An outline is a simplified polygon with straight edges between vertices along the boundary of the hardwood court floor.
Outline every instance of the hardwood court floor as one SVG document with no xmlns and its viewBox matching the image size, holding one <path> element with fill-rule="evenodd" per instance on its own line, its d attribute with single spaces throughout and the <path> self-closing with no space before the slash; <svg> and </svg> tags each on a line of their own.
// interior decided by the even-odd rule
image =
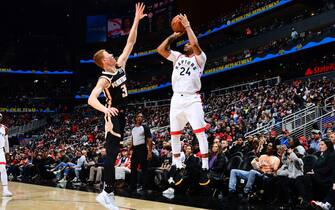
<svg viewBox="0 0 335 210">
<path fill-rule="evenodd" d="M 2 198 L 0 210 L 104 210 L 106 209 L 95 201 L 96 193 L 87 192 L 50 187 L 22 183 L 10 182 L 9 185 L 9 189 L 13 194 L 13 198 Z M 116 196 L 116 202 L 120 209 L 121 210 L 159 209 L 160 210 L 188 210 L 192 209 L 196 210 L 197 208 L 178 205 L 156 202 L 122 197 Z"/>
</svg>

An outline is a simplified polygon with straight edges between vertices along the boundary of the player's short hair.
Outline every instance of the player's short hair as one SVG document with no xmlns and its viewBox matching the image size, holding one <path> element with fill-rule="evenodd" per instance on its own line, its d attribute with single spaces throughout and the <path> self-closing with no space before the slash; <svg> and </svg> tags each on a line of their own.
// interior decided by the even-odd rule
<svg viewBox="0 0 335 210">
<path fill-rule="evenodd" d="M 102 60 L 104 57 L 103 52 L 107 52 L 106 51 L 105 49 L 100 49 L 102 50 L 99 50 L 94 54 L 93 59 L 95 64 L 101 68 L 103 68 L 103 65 Z"/>
</svg>

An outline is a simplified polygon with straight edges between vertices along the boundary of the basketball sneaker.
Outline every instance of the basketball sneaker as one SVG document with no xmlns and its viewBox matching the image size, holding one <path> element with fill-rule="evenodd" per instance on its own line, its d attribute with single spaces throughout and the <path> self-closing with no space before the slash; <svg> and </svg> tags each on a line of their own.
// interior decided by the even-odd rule
<svg viewBox="0 0 335 210">
<path fill-rule="evenodd" d="M 186 174 L 186 170 L 183 168 L 177 168 L 175 173 L 174 176 L 174 182 L 176 186 L 181 184 L 182 183 L 184 179 Z"/>
<path fill-rule="evenodd" d="M 200 176 L 199 183 L 199 185 L 204 186 L 208 185 L 210 182 L 210 180 L 208 174 L 208 170 L 206 169 L 202 169 Z"/>
<path fill-rule="evenodd" d="M 96 197 L 96 201 L 102 205 L 106 208 L 112 210 L 118 210 L 120 209 L 116 206 L 115 202 L 114 193 L 109 193 L 109 194 L 105 191 L 104 190 Z"/>
<path fill-rule="evenodd" d="M 13 194 L 8 190 L 4 190 L 2 196 L 3 197 L 12 197 Z"/>
<path fill-rule="evenodd" d="M 163 194 L 172 194 L 173 196 L 174 192 L 174 189 L 171 187 L 170 186 L 167 190 L 163 191 Z"/>
<path fill-rule="evenodd" d="M 328 203 L 324 203 L 319 201 L 313 201 L 315 200 L 311 201 L 311 205 L 314 207 L 318 207 L 316 208 L 324 210 L 329 210 L 331 209 L 331 205 L 327 202 Z"/>
</svg>

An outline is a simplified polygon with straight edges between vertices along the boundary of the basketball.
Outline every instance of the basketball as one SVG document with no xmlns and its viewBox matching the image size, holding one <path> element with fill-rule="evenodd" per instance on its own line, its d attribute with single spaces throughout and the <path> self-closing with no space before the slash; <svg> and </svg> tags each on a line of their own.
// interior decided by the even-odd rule
<svg viewBox="0 0 335 210">
<path fill-rule="evenodd" d="M 182 24 L 178 17 L 179 16 L 175 16 L 172 20 L 171 23 L 171 27 L 174 32 L 184 32 L 185 30 L 185 29 Z"/>
</svg>

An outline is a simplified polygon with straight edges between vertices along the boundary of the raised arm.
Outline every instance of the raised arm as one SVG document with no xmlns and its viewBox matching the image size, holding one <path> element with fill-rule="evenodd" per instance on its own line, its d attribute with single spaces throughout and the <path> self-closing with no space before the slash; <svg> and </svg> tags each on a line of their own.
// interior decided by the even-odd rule
<svg viewBox="0 0 335 210">
<path fill-rule="evenodd" d="M 200 55 L 202 51 L 199 45 L 198 40 L 192 29 L 190 25 L 190 23 L 186 15 L 181 15 L 181 14 L 177 16 L 180 18 L 181 22 L 185 29 L 189 40 L 189 42 L 192 48 L 195 55 Z"/>
<path fill-rule="evenodd" d="M 116 116 L 118 114 L 118 110 L 117 109 L 113 107 L 109 108 L 105 107 L 103 104 L 102 105 L 98 99 L 103 90 L 109 86 L 109 81 L 103 78 L 100 78 L 97 83 L 95 87 L 92 91 L 90 95 L 87 103 L 95 109 L 104 113 L 108 115 Z"/>
<path fill-rule="evenodd" d="M 179 37 L 184 33 L 176 32 L 174 32 L 173 34 L 168 37 L 158 46 L 157 51 L 157 52 L 165 58 L 168 58 L 170 54 L 170 45 Z"/>
<path fill-rule="evenodd" d="M 4 150 L 5 148 L 5 153 L 9 153 L 9 148 L 8 133 L 8 129 L 6 126 L 5 131 L 5 135 L 6 133 L 5 138 L 5 143 Z"/>
<path fill-rule="evenodd" d="M 119 57 L 117 61 L 118 65 L 125 69 L 125 66 L 129 56 L 133 49 L 134 44 L 135 45 L 137 37 L 137 33 L 138 27 L 140 20 L 146 16 L 148 15 L 143 13 L 145 12 L 144 11 L 145 7 L 143 3 L 137 3 L 136 6 L 135 16 L 133 24 L 129 33 L 129 34 L 126 45 L 122 53 Z"/>
</svg>

